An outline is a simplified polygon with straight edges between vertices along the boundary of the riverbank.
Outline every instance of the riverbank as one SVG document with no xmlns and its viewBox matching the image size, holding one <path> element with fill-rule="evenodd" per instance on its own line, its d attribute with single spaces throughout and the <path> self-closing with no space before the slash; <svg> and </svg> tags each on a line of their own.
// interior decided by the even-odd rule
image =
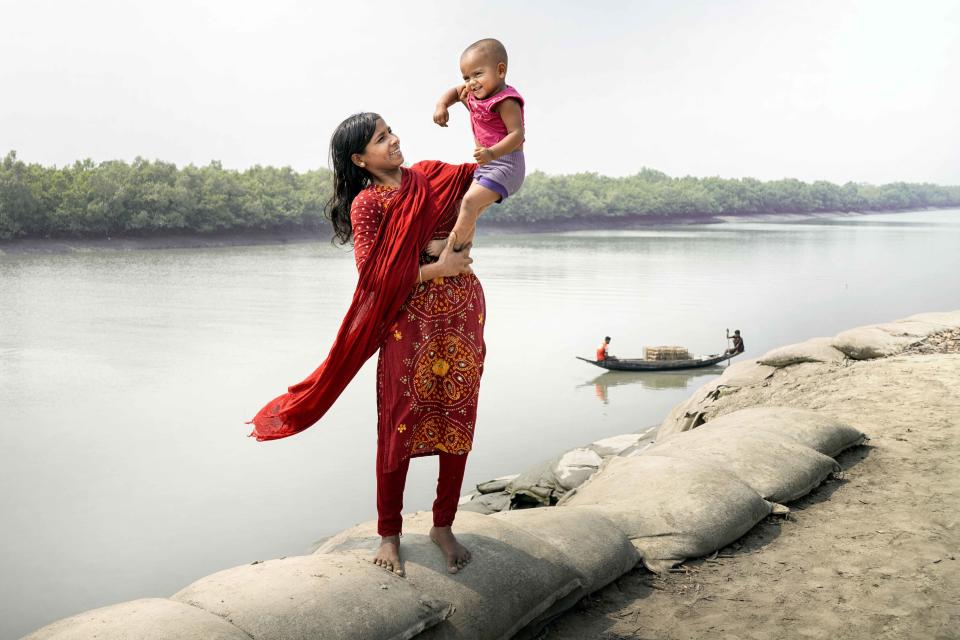
<svg viewBox="0 0 960 640">
<path fill-rule="evenodd" d="M 145 237 L 59 238 L 0 240 L 0 255 L 61 254 L 101 251 L 127 251 L 190 248 L 206 248 L 304 243 L 330 240 L 330 228 L 326 227 L 315 231 L 253 231 L 199 235 L 168 234 Z M 759 213 L 728 215 L 689 214 L 670 216 L 656 216 L 646 215 L 600 218 L 575 218 L 525 221 L 519 222 L 484 221 L 477 232 L 480 236 L 493 233 L 555 233 L 581 231 L 648 229 L 668 226 L 753 221 L 788 221 L 868 215 L 942 210 L 933 206 L 918 209 L 845 212 L 799 213 Z"/>
<path fill-rule="evenodd" d="M 960 532 L 957 513 L 960 503 L 960 330 L 934 335 L 896 355 L 869 360 L 808 363 L 777 369 L 771 376 L 739 388 L 724 387 L 707 409 L 710 419 L 748 407 L 775 405 L 811 409 L 867 430 L 871 442 L 839 455 L 842 477 L 826 483 L 792 505 L 788 518 L 770 516 L 739 540 L 711 557 L 687 561 L 677 573 L 657 575 L 638 568 L 585 600 L 554 623 L 540 636 L 544 640 L 647 638 L 652 639 L 708 638 L 828 638 L 832 639 L 955 638 L 960 625 Z"/>
<path fill-rule="evenodd" d="M 33 639 L 79 637 L 95 629 L 103 637 L 127 637 L 135 627 L 187 637 L 285 637 L 338 625 L 343 637 L 396 637 L 400 625 L 408 638 L 433 625 L 429 637 L 507 637 L 515 631 L 536 629 L 542 639 L 605 638 L 861 638 L 948 637 L 958 626 L 957 517 L 959 486 L 956 433 L 960 411 L 960 310 L 867 327 L 771 351 L 758 359 L 739 362 L 679 405 L 662 424 L 656 446 L 700 434 L 734 434 L 723 441 L 735 444 L 755 436 L 708 426 L 766 406 L 806 411 L 824 424 L 806 434 L 860 434 L 836 449 L 841 474 L 812 490 L 835 466 L 822 449 L 803 456 L 829 465 L 801 492 L 775 498 L 756 484 L 766 481 L 756 461 L 748 463 L 739 481 L 723 470 L 670 458 L 684 449 L 646 452 L 609 439 L 592 444 L 592 452 L 605 460 L 596 474 L 555 508 L 512 510 L 489 516 L 461 512 L 457 529 L 478 560 L 457 577 L 446 576 L 438 552 L 422 533 L 430 526 L 425 514 L 410 516 L 404 540 L 406 580 L 373 568 L 368 559 L 377 542 L 374 523 L 364 523 L 327 541 L 318 553 L 239 566 L 200 579 L 168 599 L 139 600 L 91 611 L 55 623 L 29 636 Z M 727 522 L 680 523 L 668 534 L 645 523 L 659 512 L 644 505 L 653 500 L 684 521 L 705 513 L 684 502 L 706 489 L 707 509 Z M 652 488 L 657 475 L 641 479 L 648 492 L 630 490 L 627 502 L 610 489 L 609 475 L 636 483 L 623 470 L 639 473 L 650 462 L 675 475 L 663 492 Z M 677 572 L 656 574 L 635 566 L 638 552 L 648 568 L 657 557 L 660 570 L 682 561 Z M 725 541 L 711 547 L 704 527 L 723 525 Z M 677 469 L 709 473 L 710 482 L 693 482 Z M 749 518 L 746 528 L 730 529 L 738 511 Z M 343 615 L 348 603 L 369 615 Z M 751 515 L 738 510 L 741 498 L 751 502 Z M 672 538 L 674 551 L 655 555 L 658 550 Z M 588 502 L 599 493 L 607 496 L 592 507 Z M 868 446 L 857 446 L 864 434 L 871 436 Z M 574 610 L 541 625 L 572 605 Z M 737 491 L 718 490 L 721 480 Z M 700 539 L 699 552 L 686 545 Z"/>
</svg>

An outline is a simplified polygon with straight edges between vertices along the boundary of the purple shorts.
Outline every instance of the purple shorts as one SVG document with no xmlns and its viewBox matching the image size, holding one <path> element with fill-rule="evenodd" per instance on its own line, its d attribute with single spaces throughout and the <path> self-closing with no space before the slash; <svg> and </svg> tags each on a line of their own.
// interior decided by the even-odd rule
<svg viewBox="0 0 960 640">
<path fill-rule="evenodd" d="M 498 193 L 501 197 L 499 202 L 518 191 L 525 179 L 525 159 L 522 151 L 514 151 L 488 163 L 478 166 L 474 174 L 474 180 L 482 186 Z"/>
</svg>

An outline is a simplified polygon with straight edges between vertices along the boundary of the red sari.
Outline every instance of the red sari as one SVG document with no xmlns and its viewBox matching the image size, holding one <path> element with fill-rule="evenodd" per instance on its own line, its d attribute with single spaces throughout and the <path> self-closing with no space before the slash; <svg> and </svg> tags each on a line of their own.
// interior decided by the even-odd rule
<svg viewBox="0 0 960 640">
<path fill-rule="evenodd" d="M 354 230 L 356 260 L 360 275 L 354 298 L 326 360 L 310 376 L 264 406 L 252 421 L 256 440 L 283 438 L 307 428 L 321 418 L 373 351 L 380 350 L 377 374 L 378 420 L 378 468 L 392 472 L 405 458 L 444 452 L 463 454 L 471 450 L 480 380 L 485 352 L 482 331 L 485 311 L 483 292 L 478 279 L 472 274 L 417 283 L 423 248 L 431 238 L 445 238 L 453 227 L 463 193 L 469 185 L 475 165 L 449 165 L 428 160 L 403 171 L 402 186 L 393 190 L 369 186 L 354 201 L 351 213 Z"/>
</svg>

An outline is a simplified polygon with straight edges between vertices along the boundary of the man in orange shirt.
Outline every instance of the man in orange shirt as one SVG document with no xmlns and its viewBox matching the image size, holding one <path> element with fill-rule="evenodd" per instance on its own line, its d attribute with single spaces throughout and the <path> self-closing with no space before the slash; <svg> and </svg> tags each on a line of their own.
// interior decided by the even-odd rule
<svg viewBox="0 0 960 640">
<path fill-rule="evenodd" d="M 608 346 L 610 342 L 611 338 L 608 336 L 606 336 L 603 343 L 598 347 L 596 354 L 596 361 L 601 362 L 607 360 L 609 356 L 608 353 Z"/>
</svg>

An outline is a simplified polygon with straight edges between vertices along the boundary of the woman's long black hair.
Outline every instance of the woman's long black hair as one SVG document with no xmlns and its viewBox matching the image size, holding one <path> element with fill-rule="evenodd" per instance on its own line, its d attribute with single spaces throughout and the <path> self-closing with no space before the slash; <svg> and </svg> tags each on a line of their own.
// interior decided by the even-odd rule
<svg viewBox="0 0 960 640">
<path fill-rule="evenodd" d="M 357 153 L 363 153 L 375 130 L 376 122 L 381 118 L 377 113 L 364 112 L 352 115 L 339 124 L 331 137 L 330 148 L 330 159 L 334 176 L 334 193 L 325 207 L 326 215 L 332 222 L 335 240 L 339 240 L 344 245 L 352 239 L 352 228 L 350 213 L 352 202 L 359 192 L 371 183 L 370 173 L 353 163 L 351 156 Z"/>
</svg>

